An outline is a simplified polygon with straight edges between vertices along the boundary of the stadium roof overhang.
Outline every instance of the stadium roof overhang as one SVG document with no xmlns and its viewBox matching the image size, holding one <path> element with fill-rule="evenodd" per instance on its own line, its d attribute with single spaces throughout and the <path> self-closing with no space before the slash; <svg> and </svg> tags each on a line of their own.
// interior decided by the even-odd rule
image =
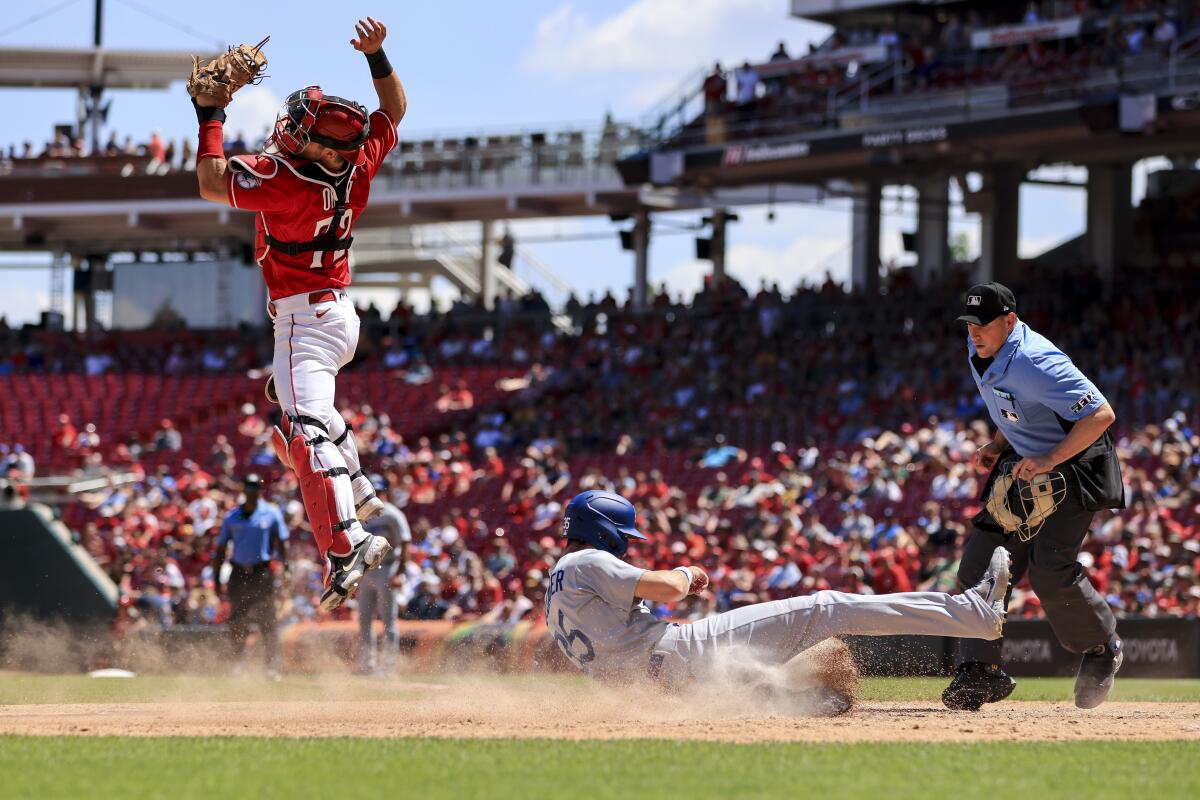
<svg viewBox="0 0 1200 800">
<path fill-rule="evenodd" d="M 46 48 L 0 47 L 0 87 L 39 88 L 85 88 L 97 86 L 112 89 L 163 89 L 185 77 L 191 69 L 191 54 L 179 51 L 150 51 L 114 50 L 103 48 Z"/>
<path fill-rule="evenodd" d="M 198 198 L 194 174 L 176 173 L 163 176 L 138 175 L 100 179 L 84 176 L 0 180 L 0 250 L 22 251 L 111 252 L 134 250 L 205 250 L 232 243 L 250 244 L 254 236 L 254 214 L 216 205 Z M 369 208 L 356 223 L 356 230 L 448 222 L 633 214 L 640 206 L 639 187 L 626 187 L 616 179 L 573 187 L 533 186 L 492 189 L 473 188 L 433 190 L 407 190 L 383 187 L 373 190 Z"/>
<path fill-rule="evenodd" d="M 963 5 L 966 0 L 791 0 L 791 16 L 833 24 L 844 19 L 865 15 L 869 16 L 884 12 L 892 13 L 906 11 L 921 13 L 932 7 L 951 5 Z"/>
<path fill-rule="evenodd" d="M 630 183 L 646 182 L 655 174 L 659 184 L 704 190 L 775 183 L 815 184 L 830 180 L 876 179 L 886 183 L 906 183 L 932 174 L 969 172 L 1000 163 L 1024 165 L 1030 170 L 1042 164 L 1131 162 L 1156 155 L 1194 154 L 1200 130 L 1200 110 L 1172 111 L 1169 102 L 1162 102 L 1154 126 L 1144 133 L 1123 133 L 1118 126 L 1116 102 L 1096 105 L 1068 104 L 1021 113 L 1015 109 L 994 117 L 953 122 L 921 121 L 871 127 L 863 130 L 808 133 L 696 147 L 679 152 L 644 153 L 621 162 L 620 169 Z"/>
</svg>

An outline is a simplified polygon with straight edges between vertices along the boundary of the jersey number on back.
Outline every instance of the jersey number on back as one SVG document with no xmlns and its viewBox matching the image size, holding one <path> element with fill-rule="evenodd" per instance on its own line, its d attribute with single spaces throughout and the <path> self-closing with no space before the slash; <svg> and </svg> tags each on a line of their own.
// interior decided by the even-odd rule
<svg viewBox="0 0 1200 800">
<path fill-rule="evenodd" d="M 572 660 L 581 665 L 591 662 L 595 657 L 594 649 L 588 637 L 577 628 L 568 633 L 565 628 L 564 612 L 560 609 L 558 615 L 558 629 L 555 633 L 555 640 L 566 655 Z M 586 650 L 581 654 L 577 654 L 572 650 L 572 646 L 575 641 L 580 641 Z"/>
</svg>

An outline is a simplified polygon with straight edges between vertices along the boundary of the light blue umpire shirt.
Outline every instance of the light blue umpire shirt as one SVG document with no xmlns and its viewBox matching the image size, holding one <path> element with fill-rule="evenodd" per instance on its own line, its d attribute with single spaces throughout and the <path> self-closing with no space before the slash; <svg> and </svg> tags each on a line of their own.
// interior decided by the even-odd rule
<svg viewBox="0 0 1200 800">
<path fill-rule="evenodd" d="M 972 359 L 977 356 L 973 342 L 967 337 L 970 370 L 991 418 L 1020 457 L 1043 456 L 1062 441 L 1073 423 L 1092 414 L 1107 402 L 1098 389 L 1057 346 L 1019 320 L 1012 332 L 982 376 L 978 373 Z"/>
<path fill-rule="evenodd" d="M 279 507 L 260 500 L 253 513 L 248 516 L 241 504 L 226 514 L 217 543 L 218 550 L 224 549 L 231 538 L 233 542 L 232 563 L 244 567 L 254 566 L 271 560 L 271 532 L 277 531 L 279 540 L 286 540 L 290 537 Z"/>
</svg>

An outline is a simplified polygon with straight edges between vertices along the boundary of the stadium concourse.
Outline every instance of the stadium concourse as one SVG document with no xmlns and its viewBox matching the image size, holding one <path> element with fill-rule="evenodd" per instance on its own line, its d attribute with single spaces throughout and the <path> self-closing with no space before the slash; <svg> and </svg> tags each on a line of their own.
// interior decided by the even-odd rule
<svg viewBox="0 0 1200 800">
<path fill-rule="evenodd" d="M 342 378 L 343 415 L 353 423 L 367 470 L 387 476 L 391 498 L 413 523 L 414 544 L 399 591 L 403 618 L 539 619 L 543 576 L 559 552 L 558 519 L 565 498 L 588 487 L 612 488 L 634 498 L 651 539 L 634 554 L 646 566 L 690 560 L 708 568 L 715 591 L 658 612 L 687 619 L 747 603 L 830 588 L 864 593 L 952 587 L 958 551 L 981 486 L 970 455 L 988 436 L 952 312 L 960 286 L 918 291 L 898 277 L 878 300 L 844 292 L 832 283 L 783 295 L 775 286 L 751 295 L 732 280 L 685 305 L 660 294 L 647 314 L 627 313 L 613 297 L 568 306 L 575 330 L 560 331 L 537 300 L 491 313 L 464 304 L 422 317 L 401 306 L 387 316 L 366 308 L 359 356 Z M 210 564 L 220 519 L 238 500 L 238 475 L 250 468 L 268 475 L 265 497 L 279 502 L 302 547 L 293 547 L 284 618 L 315 618 L 321 577 L 292 475 L 278 468 L 266 434 L 279 413 L 262 395 L 265 335 L 255 331 L 206 332 L 176 329 L 76 335 L 0 328 L 0 429 L 9 432 L 0 452 L 7 474 L 6 502 L 17 502 L 35 473 L 134 474 L 136 480 L 81 496 L 62 509 L 62 519 L 122 589 L 121 627 L 222 622 L 228 610 L 214 592 Z M 1200 610 L 1200 386 L 1195 329 L 1200 269 L 1125 270 L 1107 291 L 1083 269 L 1038 277 L 1037 287 L 1017 285 L 1023 319 L 1058 342 L 1101 387 L 1115 407 L 1129 508 L 1098 520 L 1081 557 L 1095 584 L 1121 614 L 1195 616 Z M 1038 617 L 1038 599 L 1019 587 L 1010 611 Z"/>
</svg>

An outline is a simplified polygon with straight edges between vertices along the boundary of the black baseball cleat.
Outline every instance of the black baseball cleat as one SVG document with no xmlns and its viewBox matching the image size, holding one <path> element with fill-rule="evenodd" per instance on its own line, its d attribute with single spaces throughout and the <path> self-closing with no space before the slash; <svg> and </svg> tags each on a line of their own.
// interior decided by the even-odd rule
<svg viewBox="0 0 1200 800">
<path fill-rule="evenodd" d="M 801 689 L 785 688 L 768 684 L 763 684 L 753 688 L 752 692 L 755 697 L 770 704 L 782 713 L 811 717 L 834 717 L 848 713 L 853 707 L 855 698 L 852 694 L 843 690 L 825 686 L 815 686 Z"/>
<path fill-rule="evenodd" d="M 843 715 L 849 712 L 854 704 L 854 696 L 847 692 L 829 687 L 819 686 L 800 692 L 803 706 L 810 716 L 821 717 L 834 717 Z"/>
<path fill-rule="evenodd" d="M 1010 696 L 1015 688 L 1015 681 L 997 664 L 988 664 L 976 662 L 965 662 L 958 667 L 951 683 L 942 693 L 942 703 L 951 710 L 979 711 L 984 703 L 998 702 Z"/>
<path fill-rule="evenodd" d="M 1108 698 L 1115 681 L 1115 677 L 1123 662 L 1123 648 L 1120 639 L 1110 644 L 1099 645 L 1086 651 L 1083 656 L 1077 675 L 1074 689 L 1075 703 L 1078 708 L 1091 709 L 1100 705 Z"/>
<path fill-rule="evenodd" d="M 327 555 L 331 566 L 326 587 L 320 602 L 320 607 L 327 612 L 339 607 L 345 600 L 353 595 L 366 572 L 378 566 L 392 547 L 384 537 L 373 535 L 368 535 L 345 556 Z"/>
</svg>

